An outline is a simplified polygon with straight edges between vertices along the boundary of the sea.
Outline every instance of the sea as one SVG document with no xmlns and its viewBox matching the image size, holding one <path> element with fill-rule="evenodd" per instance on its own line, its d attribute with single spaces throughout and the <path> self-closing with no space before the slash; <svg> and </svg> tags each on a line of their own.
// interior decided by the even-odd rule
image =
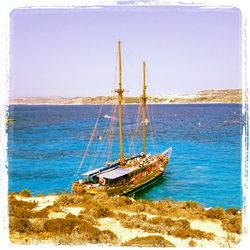
<svg viewBox="0 0 250 250">
<path fill-rule="evenodd" d="M 169 147 L 173 148 L 172 156 L 162 177 L 154 184 L 140 191 L 135 195 L 135 199 L 154 200 L 171 199 L 175 201 L 195 201 L 200 203 L 205 207 L 242 208 L 242 153 L 242 134 L 244 127 L 244 118 L 241 104 L 166 104 L 162 105 L 148 105 L 147 142 L 146 154 L 153 154 L 162 152 Z M 111 117 L 115 109 L 110 105 L 10 105 L 9 110 L 9 117 L 14 118 L 16 122 L 8 123 L 7 127 L 8 141 L 8 184 L 9 192 L 14 192 L 29 189 L 33 195 L 71 192 L 71 183 L 82 175 L 84 171 L 104 166 L 107 160 L 111 161 L 119 158 L 119 152 L 118 119 Z M 140 107 L 133 105 L 123 106 L 123 141 L 124 155 L 128 157 L 134 154 L 140 154 L 142 147 L 142 137 L 140 117 Z"/>
</svg>

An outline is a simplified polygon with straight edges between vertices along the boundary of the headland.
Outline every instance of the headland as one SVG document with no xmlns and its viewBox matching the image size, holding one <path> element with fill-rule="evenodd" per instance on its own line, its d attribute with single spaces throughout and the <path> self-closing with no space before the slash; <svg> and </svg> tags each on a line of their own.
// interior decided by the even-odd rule
<svg viewBox="0 0 250 250">
<path fill-rule="evenodd" d="M 182 103 L 186 104 L 191 103 L 242 103 L 242 89 L 219 89 L 215 90 L 213 89 L 211 90 L 207 90 L 201 91 L 195 94 L 180 95 L 178 94 L 169 94 L 158 96 L 150 96 L 146 99 L 148 104 L 177 104 Z M 21 97 L 10 99 L 10 104 L 23 105 L 97 105 L 102 104 L 111 105 L 116 102 L 116 96 L 97 96 L 95 97 L 46 97 Z M 127 96 L 123 98 L 125 104 L 137 104 L 141 102 L 141 96 Z"/>
</svg>

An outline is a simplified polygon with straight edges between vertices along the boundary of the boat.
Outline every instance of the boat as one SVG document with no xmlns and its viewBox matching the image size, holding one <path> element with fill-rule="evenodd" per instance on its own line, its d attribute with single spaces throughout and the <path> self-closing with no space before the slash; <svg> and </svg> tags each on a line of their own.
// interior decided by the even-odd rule
<svg viewBox="0 0 250 250">
<path fill-rule="evenodd" d="M 121 50 L 121 42 L 118 40 L 118 88 L 114 91 L 117 93 L 118 103 L 119 133 L 119 158 L 107 163 L 100 167 L 82 173 L 80 178 L 72 183 L 72 190 L 76 193 L 86 193 L 95 195 L 105 193 L 109 196 L 120 195 L 128 195 L 133 194 L 142 189 L 156 182 L 164 172 L 172 154 L 172 149 L 171 147 L 158 154 L 151 154 L 146 151 L 146 131 L 148 122 L 146 108 L 147 101 L 146 90 L 146 63 L 143 61 L 143 89 L 141 98 L 142 112 L 142 150 L 139 154 L 128 157 L 125 156 L 123 152 L 123 129 L 122 125 L 123 117 L 122 111 L 123 100 L 122 75 Z"/>
<path fill-rule="evenodd" d="M 104 118 L 109 119 L 111 119 L 113 117 L 107 114 L 106 115 L 105 113 Z"/>
<path fill-rule="evenodd" d="M 11 123 L 15 122 L 15 119 L 13 118 L 9 118 L 9 117 L 5 119 L 5 123 Z"/>
</svg>

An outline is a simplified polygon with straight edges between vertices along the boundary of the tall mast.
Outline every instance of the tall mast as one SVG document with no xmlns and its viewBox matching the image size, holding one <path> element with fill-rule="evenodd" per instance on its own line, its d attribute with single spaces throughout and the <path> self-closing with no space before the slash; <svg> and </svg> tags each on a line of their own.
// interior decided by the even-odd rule
<svg viewBox="0 0 250 250">
<path fill-rule="evenodd" d="M 118 108 L 119 114 L 119 132 L 120 144 L 120 165 L 123 165 L 123 138 L 122 121 L 122 101 L 124 89 L 122 89 L 122 72 L 121 55 L 121 43 L 122 42 L 118 41 L 118 89 L 114 90 L 118 93 L 118 104 L 119 104 Z"/>
<path fill-rule="evenodd" d="M 146 92 L 146 65 L 144 61 L 143 63 L 143 84 L 142 101 L 142 129 L 143 141 L 143 145 L 142 152 L 146 153 L 146 123 L 147 119 L 146 114 L 146 99 L 147 101 Z"/>
</svg>

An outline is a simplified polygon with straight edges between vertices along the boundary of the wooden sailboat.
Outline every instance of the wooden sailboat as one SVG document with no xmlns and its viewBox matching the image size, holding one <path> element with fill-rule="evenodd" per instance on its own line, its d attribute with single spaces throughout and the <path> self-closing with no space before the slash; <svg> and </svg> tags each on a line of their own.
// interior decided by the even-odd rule
<svg viewBox="0 0 250 250">
<path fill-rule="evenodd" d="M 118 45 L 118 89 L 115 90 L 118 95 L 119 126 L 119 140 L 120 158 L 107 166 L 102 167 L 82 173 L 82 178 L 72 183 L 72 190 L 77 193 L 85 193 L 95 194 L 106 193 L 109 195 L 121 195 L 132 194 L 153 183 L 162 175 L 170 159 L 173 148 L 169 148 L 160 154 L 153 155 L 146 153 L 146 128 L 147 124 L 146 107 L 147 98 L 146 95 L 146 65 L 143 61 L 143 89 L 141 98 L 142 108 L 142 137 L 143 142 L 142 147 L 142 152 L 135 156 L 128 158 L 125 157 L 123 153 L 123 138 L 122 115 L 122 105 L 124 89 L 122 87 L 122 74 L 121 51 L 121 44 L 119 40 Z"/>
</svg>

